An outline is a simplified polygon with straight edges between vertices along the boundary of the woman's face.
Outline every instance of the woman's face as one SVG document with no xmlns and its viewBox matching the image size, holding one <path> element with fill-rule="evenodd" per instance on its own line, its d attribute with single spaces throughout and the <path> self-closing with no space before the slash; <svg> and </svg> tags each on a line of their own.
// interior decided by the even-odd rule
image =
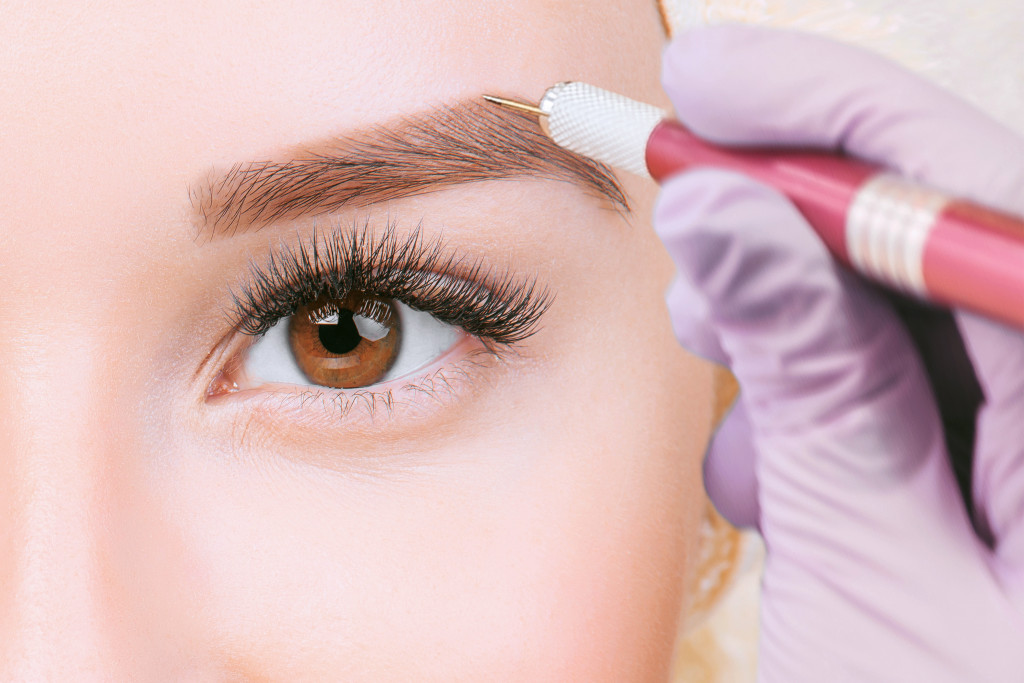
<svg viewBox="0 0 1024 683">
<path fill-rule="evenodd" d="M 312 174 L 289 207 L 265 215 L 244 202 L 302 174 L 303 149 L 344 158 L 355 135 L 491 92 L 535 100 L 557 80 L 582 80 L 664 105 L 657 79 L 662 37 L 654 3 L 637 0 L 576 3 L 421 0 L 416 3 L 204 3 L 189 10 L 110 0 L 73 6 L 7 5 L 0 12 L 0 247 L 0 671 L 4 680 L 88 680 L 603 681 L 658 680 L 666 675 L 703 503 L 699 464 L 710 429 L 711 366 L 678 350 L 662 301 L 673 270 L 648 226 L 655 187 L 632 177 L 620 177 L 633 209 L 627 214 L 577 181 L 517 170 L 503 178 L 453 182 L 408 196 L 373 187 L 380 177 L 362 167 L 364 188 L 342 202 Z M 358 268 L 364 290 L 326 306 L 330 264 Z M 292 313 L 255 345 L 232 325 L 289 307 Z M 311 259 L 314 224 L 322 244 L 349 248 L 324 265 L 295 263 L 299 247 Z M 386 296 L 410 281 L 402 294 L 470 331 L 392 305 Z M 353 388 L 317 388 L 293 367 L 300 360 Z M 353 239 L 366 226 L 371 245 L 404 249 L 419 225 L 422 249 L 391 257 Z M 444 243 L 433 260 L 421 251 L 443 232 Z M 271 255 L 293 286 L 269 277 Z M 301 277 L 322 274 L 319 290 Z M 257 288 L 250 262 L 266 277 Z"/>
</svg>

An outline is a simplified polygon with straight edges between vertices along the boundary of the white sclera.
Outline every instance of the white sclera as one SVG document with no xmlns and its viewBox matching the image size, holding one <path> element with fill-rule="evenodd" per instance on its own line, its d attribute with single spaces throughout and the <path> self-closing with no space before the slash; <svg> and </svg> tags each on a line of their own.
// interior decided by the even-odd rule
<svg viewBox="0 0 1024 683">
<path fill-rule="evenodd" d="M 401 378 L 429 364 L 451 348 L 459 339 L 462 333 L 458 327 L 441 322 L 428 313 L 414 310 L 399 302 L 394 302 L 401 330 L 400 346 L 393 367 L 378 381 L 383 382 Z M 306 385 L 311 384 L 299 367 L 292 353 L 288 339 L 288 318 L 284 318 L 268 330 L 263 337 L 249 348 L 245 361 L 246 372 L 253 379 L 260 382 Z M 380 339 L 387 330 L 374 320 L 358 315 L 353 317 L 357 328 L 363 337 L 371 340 Z"/>
</svg>

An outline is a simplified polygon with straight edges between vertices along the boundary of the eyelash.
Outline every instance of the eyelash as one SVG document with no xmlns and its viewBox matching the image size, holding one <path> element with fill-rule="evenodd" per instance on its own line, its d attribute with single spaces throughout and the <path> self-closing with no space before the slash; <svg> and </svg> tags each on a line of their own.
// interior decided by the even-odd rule
<svg viewBox="0 0 1024 683">
<path fill-rule="evenodd" d="M 534 280 L 520 280 L 507 271 L 497 275 L 480 261 L 466 261 L 447 248 L 441 236 L 426 241 L 419 226 L 403 239 L 398 235 L 396 222 L 390 221 L 378 237 L 373 236 L 368 219 L 361 227 L 353 225 L 351 230 L 338 230 L 322 234 L 315 226 L 311 239 L 295 248 L 285 245 L 264 264 L 250 263 L 249 278 L 236 290 L 230 290 L 232 305 L 228 315 L 233 327 L 243 334 L 259 338 L 282 319 L 295 314 L 300 307 L 322 296 L 343 298 L 352 292 L 363 292 L 378 297 L 398 300 L 414 309 L 423 311 L 480 339 L 487 351 L 494 355 L 515 346 L 535 333 L 540 319 L 554 298 Z M 316 387 L 325 395 L 366 395 L 367 387 L 354 392 Z M 390 405 L 390 395 L 383 399 Z"/>
</svg>

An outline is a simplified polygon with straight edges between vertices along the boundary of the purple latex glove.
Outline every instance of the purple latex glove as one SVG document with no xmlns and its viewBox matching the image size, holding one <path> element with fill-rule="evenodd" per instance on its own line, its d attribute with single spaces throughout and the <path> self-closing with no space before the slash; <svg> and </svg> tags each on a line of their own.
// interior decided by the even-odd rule
<svg viewBox="0 0 1024 683">
<path fill-rule="evenodd" d="M 1023 681 L 1024 665 L 1024 334 L 959 311 L 955 318 L 986 400 L 978 418 L 974 457 L 973 499 L 978 522 L 994 544 L 990 549 L 974 532 L 948 462 L 943 427 L 924 367 L 903 323 L 878 290 L 836 264 L 793 205 L 772 189 L 730 172 L 698 168 L 664 183 L 654 224 L 681 273 L 667 297 L 679 341 L 696 353 L 728 364 L 741 382 L 741 399 L 717 434 L 706 460 L 706 480 L 714 502 L 733 521 L 756 523 L 766 540 L 759 664 L 761 681 Z M 745 26 L 724 26 L 687 32 L 666 53 L 662 80 L 682 122 L 703 138 L 723 144 L 794 145 L 837 149 L 894 168 L 910 178 L 1007 211 L 1024 215 L 1024 140 L 980 112 L 893 63 L 862 50 L 806 34 Z"/>
</svg>

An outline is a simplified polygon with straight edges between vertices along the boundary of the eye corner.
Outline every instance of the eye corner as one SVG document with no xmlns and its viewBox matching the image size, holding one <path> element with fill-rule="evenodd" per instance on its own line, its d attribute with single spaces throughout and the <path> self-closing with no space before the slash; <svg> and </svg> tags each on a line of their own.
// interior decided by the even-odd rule
<svg viewBox="0 0 1024 683">
<path fill-rule="evenodd" d="M 231 349 L 226 352 L 231 354 L 228 359 L 207 384 L 204 394 L 206 401 L 214 400 L 222 396 L 240 392 L 242 388 L 239 383 L 240 375 L 245 369 L 242 354 L 245 350 Z"/>
</svg>

